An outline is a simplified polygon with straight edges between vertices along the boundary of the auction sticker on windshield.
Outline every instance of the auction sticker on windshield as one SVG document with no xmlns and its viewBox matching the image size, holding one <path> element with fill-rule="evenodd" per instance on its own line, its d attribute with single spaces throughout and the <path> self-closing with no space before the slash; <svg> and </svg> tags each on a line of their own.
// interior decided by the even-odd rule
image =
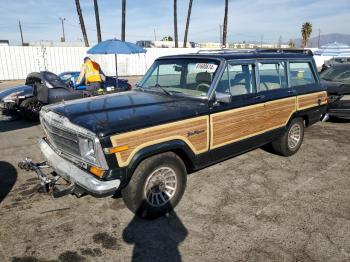
<svg viewBox="0 0 350 262">
<path fill-rule="evenodd" d="M 198 70 L 203 71 L 211 72 L 215 72 L 215 71 L 217 67 L 217 65 L 216 64 L 206 63 L 197 63 L 195 68 Z"/>
</svg>

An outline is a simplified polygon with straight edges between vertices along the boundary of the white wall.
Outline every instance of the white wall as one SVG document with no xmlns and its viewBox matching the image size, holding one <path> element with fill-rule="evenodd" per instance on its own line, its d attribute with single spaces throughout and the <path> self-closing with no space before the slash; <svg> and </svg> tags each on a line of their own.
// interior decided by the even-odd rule
<svg viewBox="0 0 350 262">
<path fill-rule="evenodd" d="M 0 46 L 0 80 L 6 80 L 25 79 L 28 74 L 32 72 L 47 70 L 56 73 L 60 73 L 66 71 L 79 71 L 88 48 L 82 47 L 40 47 L 4 46 Z M 177 54 L 194 53 L 200 50 L 193 48 L 149 48 L 146 54 L 118 55 L 118 73 L 120 76 L 133 75 L 143 75 L 147 69 L 153 62 L 157 58 L 161 56 Z M 100 64 L 102 69 L 106 75 L 115 75 L 115 60 L 114 55 L 92 55 L 90 56 Z"/>
<path fill-rule="evenodd" d="M 56 73 L 60 73 L 66 71 L 79 71 L 83 59 L 86 55 L 87 47 L 40 47 L 4 46 L 0 46 L 0 80 L 6 80 L 25 79 L 28 74 L 32 72 L 47 70 Z M 143 75 L 156 58 L 167 55 L 194 53 L 198 51 L 198 48 L 148 48 L 146 54 L 122 55 L 118 55 L 118 72 L 119 76 L 136 75 Z M 114 55 L 90 55 L 93 59 L 100 63 L 102 69 L 106 75 L 115 75 L 115 60 Z M 332 58 L 324 56 L 315 56 L 316 65 L 320 68 L 325 60 Z"/>
</svg>

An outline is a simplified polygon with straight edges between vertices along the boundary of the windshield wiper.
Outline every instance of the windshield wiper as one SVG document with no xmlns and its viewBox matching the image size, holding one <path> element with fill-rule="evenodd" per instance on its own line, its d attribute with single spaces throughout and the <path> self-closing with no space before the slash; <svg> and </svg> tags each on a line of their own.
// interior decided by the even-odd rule
<svg viewBox="0 0 350 262">
<path fill-rule="evenodd" d="M 164 88 L 158 84 L 154 85 L 156 86 L 152 86 L 160 89 L 164 92 L 164 93 L 170 96 L 172 96 L 172 93 L 168 91 Z"/>
</svg>

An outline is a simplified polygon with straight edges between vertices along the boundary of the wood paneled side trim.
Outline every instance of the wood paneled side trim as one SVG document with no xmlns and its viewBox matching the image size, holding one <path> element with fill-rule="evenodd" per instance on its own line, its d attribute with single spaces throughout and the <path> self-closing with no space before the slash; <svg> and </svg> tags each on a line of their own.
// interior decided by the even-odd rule
<svg viewBox="0 0 350 262">
<path fill-rule="evenodd" d="M 172 140 L 182 140 L 188 145 L 195 154 L 199 154 L 209 150 L 209 116 L 202 116 L 175 122 L 129 132 L 117 135 L 111 137 L 111 140 L 113 147 L 127 145 L 130 149 L 115 154 L 120 167 L 127 166 L 138 151 L 148 146 L 153 145 Z"/>
<path fill-rule="evenodd" d="M 229 144 L 248 138 L 261 134 L 286 125 L 292 115 L 296 110 L 296 97 L 291 97 L 258 104 L 217 113 L 210 116 L 211 134 L 210 149 L 214 149 Z"/>
<path fill-rule="evenodd" d="M 327 93 L 326 91 L 322 91 L 322 92 L 313 93 L 304 95 L 301 95 L 297 97 L 297 110 L 303 110 L 309 108 L 327 104 Z M 320 100 L 320 104 L 319 102 Z"/>
</svg>

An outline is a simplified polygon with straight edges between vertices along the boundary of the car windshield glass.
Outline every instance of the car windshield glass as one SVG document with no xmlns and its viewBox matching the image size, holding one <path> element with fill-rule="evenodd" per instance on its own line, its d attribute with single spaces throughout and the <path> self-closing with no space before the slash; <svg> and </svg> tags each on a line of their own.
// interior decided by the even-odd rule
<svg viewBox="0 0 350 262">
<path fill-rule="evenodd" d="M 331 67 L 326 70 L 320 74 L 321 79 L 333 81 L 338 81 L 343 82 L 350 83 L 350 67 L 345 67 L 341 66 L 343 67 Z"/>
<path fill-rule="evenodd" d="M 219 62 L 215 60 L 186 58 L 181 58 L 177 59 L 167 59 L 155 61 L 152 66 L 141 81 L 138 86 L 144 90 L 156 90 L 171 95 L 179 94 L 197 97 L 203 97 L 207 96 L 208 92 L 218 68 Z"/>
</svg>

